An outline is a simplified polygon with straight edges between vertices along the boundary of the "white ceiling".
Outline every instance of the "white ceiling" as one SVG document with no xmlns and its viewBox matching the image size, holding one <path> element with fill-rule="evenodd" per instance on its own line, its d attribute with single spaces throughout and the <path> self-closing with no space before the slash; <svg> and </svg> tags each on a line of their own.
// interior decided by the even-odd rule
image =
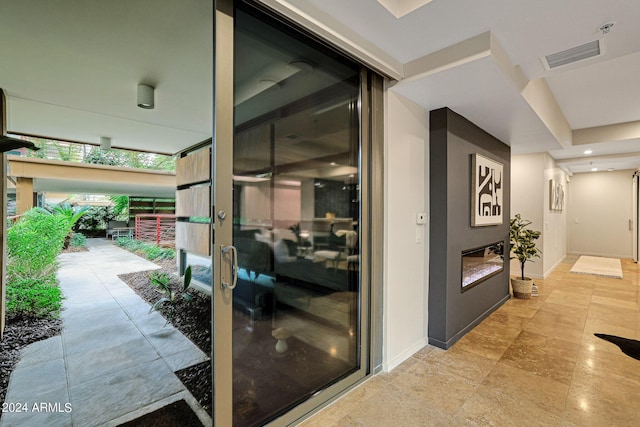
<svg viewBox="0 0 640 427">
<path fill-rule="evenodd" d="M 96 0 L 77 1 L 63 0 L 42 1 L 28 0 L 0 0 L 0 86 L 8 97 L 8 131 L 98 144 L 101 136 L 111 137 L 113 147 L 130 148 L 171 154 L 211 137 L 212 97 L 212 2 L 200 0 L 142 0 L 113 2 Z M 143 110 L 136 106 L 136 90 L 139 83 L 155 86 L 155 110 Z"/>
<path fill-rule="evenodd" d="M 403 78 L 391 88 L 428 109 L 450 107 L 508 144 L 514 154 L 549 152 L 570 172 L 582 172 L 598 168 L 634 169 L 640 165 L 640 133 L 620 142 L 617 137 L 571 147 L 572 141 L 559 141 L 557 128 L 551 128 L 545 115 L 525 92 L 526 82 L 544 78 L 568 131 L 640 120 L 640 4 L 633 0 L 549 0 L 527 1 L 499 0 L 434 0 L 430 2 L 411 0 L 260 0 L 282 10 L 304 14 L 348 44 L 357 45 L 385 60 Z M 134 0 L 125 2 L 53 0 L 0 0 L 0 86 L 8 96 L 8 131 L 98 143 L 101 136 L 110 136 L 114 147 L 173 153 L 210 137 L 212 110 L 212 2 L 207 0 Z M 544 70 L 539 57 L 605 37 L 606 55 L 552 71 Z M 429 69 L 430 54 L 452 50 L 456 44 L 490 31 L 489 54 L 472 57 Z M 156 86 L 156 109 L 146 111 L 136 107 L 136 87 L 139 82 Z M 609 21 L 617 22 L 609 34 L 602 36 L 597 27 Z M 584 151 L 590 148 L 594 151 L 586 163 Z"/>
</svg>

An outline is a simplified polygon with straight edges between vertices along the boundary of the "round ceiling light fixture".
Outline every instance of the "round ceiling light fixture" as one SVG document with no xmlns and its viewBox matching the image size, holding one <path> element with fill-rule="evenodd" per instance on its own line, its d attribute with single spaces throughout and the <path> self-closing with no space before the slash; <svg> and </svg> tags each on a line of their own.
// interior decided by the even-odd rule
<svg viewBox="0 0 640 427">
<path fill-rule="evenodd" d="M 308 61 L 304 59 L 296 59 L 292 61 L 287 65 L 287 68 L 292 68 L 299 71 L 306 73 L 310 73 L 314 71 L 315 67 Z"/>
<path fill-rule="evenodd" d="M 154 98 L 154 88 L 151 86 L 143 84 L 139 84 L 137 91 L 137 106 L 144 109 L 152 109 L 155 107 Z"/>
</svg>

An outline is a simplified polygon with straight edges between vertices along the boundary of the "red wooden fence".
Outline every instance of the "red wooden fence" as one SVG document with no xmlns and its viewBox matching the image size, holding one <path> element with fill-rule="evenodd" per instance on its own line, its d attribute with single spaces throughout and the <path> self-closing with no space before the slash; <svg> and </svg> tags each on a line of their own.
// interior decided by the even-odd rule
<svg viewBox="0 0 640 427">
<path fill-rule="evenodd" d="M 135 217 L 135 239 L 154 243 L 160 246 L 169 247 L 175 247 L 175 228 L 176 216 L 171 214 L 137 214 Z"/>
</svg>

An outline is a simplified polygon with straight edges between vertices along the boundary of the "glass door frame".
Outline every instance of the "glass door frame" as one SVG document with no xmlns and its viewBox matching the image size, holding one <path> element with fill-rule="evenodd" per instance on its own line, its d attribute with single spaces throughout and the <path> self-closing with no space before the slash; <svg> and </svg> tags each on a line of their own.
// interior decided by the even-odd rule
<svg viewBox="0 0 640 427">
<path fill-rule="evenodd" d="M 233 282 L 233 256 L 224 250 L 232 246 L 233 208 L 234 72 L 234 0 L 214 0 L 214 73 L 212 165 L 212 255 L 213 259 L 212 308 L 213 326 L 212 330 L 213 420 L 215 426 L 229 426 L 233 424 L 232 327 L 232 291 L 222 284 Z M 361 272 L 361 290 L 359 302 L 360 352 L 359 369 L 338 382 L 324 389 L 268 425 L 285 425 L 297 421 L 336 398 L 339 394 L 361 381 L 381 367 L 382 353 L 381 336 L 382 316 L 383 188 L 382 178 L 383 156 L 382 104 L 383 78 L 365 68 L 361 71 L 359 103 L 360 147 L 359 158 L 360 168 Z M 376 166 L 375 174 L 371 167 Z"/>
<path fill-rule="evenodd" d="M 233 291 L 224 286 L 223 282 L 227 283 L 232 273 L 228 255 L 223 259 L 223 248 L 232 246 L 233 208 L 232 176 L 234 124 L 233 116 L 234 32 L 234 7 L 233 0 L 214 0 L 214 8 L 213 99 L 212 174 L 212 224 L 211 249 L 213 270 L 212 279 L 212 346 L 213 422 L 214 426 L 231 426 L 233 422 L 232 334 L 232 313 Z"/>
</svg>

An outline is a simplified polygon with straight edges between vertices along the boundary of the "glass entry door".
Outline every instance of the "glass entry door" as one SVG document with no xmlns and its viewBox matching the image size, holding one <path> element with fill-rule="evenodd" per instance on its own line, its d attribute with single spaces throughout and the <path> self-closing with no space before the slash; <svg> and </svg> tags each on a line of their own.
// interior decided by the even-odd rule
<svg viewBox="0 0 640 427">
<path fill-rule="evenodd" d="M 226 304 L 224 320 L 215 313 L 216 332 L 223 320 L 230 329 L 232 378 L 231 395 L 233 426 L 253 426 L 295 420 L 295 408 L 325 399 L 338 388 L 363 377 L 366 369 L 363 352 L 361 264 L 362 242 L 360 100 L 361 86 L 360 67 L 315 43 L 289 28 L 246 7 L 234 9 L 233 53 L 233 152 L 220 151 L 224 142 L 217 138 L 215 151 L 217 174 L 224 168 L 232 175 L 231 195 L 222 228 L 218 217 L 216 229 L 220 274 L 235 271 L 231 293 L 222 286 L 218 299 Z M 231 249 L 218 239 L 221 228 L 229 229 L 229 213 L 232 213 Z M 224 377 L 223 365 L 214 371 Z M 225 403 L 220 399 L 215 410 Z"/>
</svg>

